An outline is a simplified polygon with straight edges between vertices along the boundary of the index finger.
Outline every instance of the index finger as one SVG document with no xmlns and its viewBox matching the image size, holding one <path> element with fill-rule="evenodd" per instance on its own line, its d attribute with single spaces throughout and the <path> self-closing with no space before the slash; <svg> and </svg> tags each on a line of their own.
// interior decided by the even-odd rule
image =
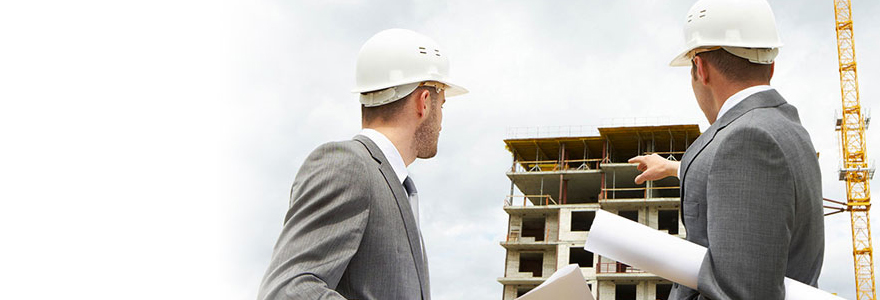
<svg viewBox="0 0 880 300">
<path fill-rule="evenodd" d="M 644 163 L 645 157 L 646 156 L 637 156 L 628 160 L 628 163 Z"/>
</svg>

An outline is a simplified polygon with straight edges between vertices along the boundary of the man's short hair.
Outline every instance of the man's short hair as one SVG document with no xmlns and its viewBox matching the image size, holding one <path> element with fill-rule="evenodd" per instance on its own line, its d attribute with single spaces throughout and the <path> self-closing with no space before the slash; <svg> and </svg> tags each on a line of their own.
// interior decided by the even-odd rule
<svg viewBox="0 0 880 300">
<path fill-rule="evenodd" d="M 367 107 L 362 104 L 361 106 L 362 120 L 366 123 L 370 123 L 381 120 L 384 121 L 388 121 L 394 119 L 403 109 L 408 101 L 412 101 L 411 96 L 425 90 L 429 91 L 431 100 L 432 108 L 439 97 L 434 87 L 422 86 L 417 88 L 411 93 L 400 99 L 387 104 L 371 107 Z"/>
<path fill-rule="evenodd" d="M 772 64 L 762 64 L 752 63 L 747 59 L 736 56 L 722 49 L 714 50 L 696 54 L 716 69 L 725 77 L 730 80 L 737 82 L 760 81 L 769 81 L 772 76 Z M 692 68 L 692 75 L 695 77 L 696 68 Z"/>
</svg>

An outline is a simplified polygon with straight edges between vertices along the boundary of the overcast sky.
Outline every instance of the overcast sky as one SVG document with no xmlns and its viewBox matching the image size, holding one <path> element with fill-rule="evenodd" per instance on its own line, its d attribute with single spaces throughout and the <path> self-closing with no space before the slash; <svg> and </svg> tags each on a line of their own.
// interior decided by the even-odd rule
<svg viewBox="0 0 880 300">
<path fill-rule="evenodd" d="M 287 210 L 290 185 L 305 157 L 322 142 L 349 139 L 360 130 L 359 105 L 352 89 L 356 56 L 361 44 L 378 31 L 395 27 L 412 29 L 436 39 L 450 58 L 453 78 L 472 92 L 446 102 L 438 157 L 414 162 L 409 168 L 419 185 L 423 228 L 431 269 L 434 299 L 498 299 L 501 295 L 505 250 L 497 243 L 505 237 L 507 217 L 501 206 L 511 184 L 504 174 L 512 160 L 503 143 L 509 127 L 604 125 L 612 118 L 661 117 L 677 124 L 699 124 L 704 131 L 708 126 L 690 90 L 688 69 L 666 66 L 683 45 L 682 22 L 693 1 L 655 0 L 631 1 L 313 1 L 163 0 L 138 3 L 91 1 L 2 1 L 0 7 L 0 224 L 3 240 L 0 250 L 0 299 L 254 299 Z M 825 197 L 845 200 L 843 183 L 837 180 L 839 152 L 833 125 L 840 96 L 832 1 L 771 0 L 783 41 L 772 84 L 797 108 L 820 156 Z M 880 6 L 875 1 L 853 0 L 862 105 L 878 108 L 880 69 Z M 826 255 L 820 288 L 854 298 L 849 216 L 826 217 Z M 880 137 L 869 131 L 870 158 L 876 158 Z"/>
</svg>

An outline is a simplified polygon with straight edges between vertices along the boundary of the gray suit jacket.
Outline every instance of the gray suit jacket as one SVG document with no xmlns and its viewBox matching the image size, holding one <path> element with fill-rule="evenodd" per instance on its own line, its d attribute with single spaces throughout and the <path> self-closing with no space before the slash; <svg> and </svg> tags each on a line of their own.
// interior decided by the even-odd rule
<svg viewBox="0 0 880 300">
<path fill-rule="evenodd" d="M 807 131 L 801 126 L 796 108 L 788 103 L 773 89 L 752 95 L 735 106 L 707 129 L 686 151 L 681 164 L 682 213 L 688 240 L 708 248 L 699 272 L 698 291 L 676 284 L 669 299 L 784 299 L 783 277 L 788 277 L 816 287 L 823 261 L 824 243 L 824 230 L 820 171 L 816 154 Z"/>
<path fill-rule="evenodd" d="M 264 277 L 258 296 L 258 300 L 269 299 L 430 299 L 427 265 L 421 246 L 419 234 L 406 192 L 387 160 L 376 145 L 366 137 L 359 135 L 350 141 L 326 143 L 311 153 L 298 172 L 291 191 L 290 207 L 286 215 L 283 229 L 275 247 L 270 265 Z"/>
</svg>

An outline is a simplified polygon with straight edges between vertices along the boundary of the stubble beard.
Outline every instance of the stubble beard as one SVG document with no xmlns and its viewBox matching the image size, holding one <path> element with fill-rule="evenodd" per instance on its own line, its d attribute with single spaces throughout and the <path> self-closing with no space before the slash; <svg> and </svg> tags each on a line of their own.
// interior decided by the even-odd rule
<svg viewBox="0 0 880 300">
<path fill-rule="evenodd" d="M 428 119 L 424 122 L 420 124 L 415 133 L 415 138 L 417 158 L 426 159 L 436 156 L 438 149 L 439 132 L 440 130 L 438 106 L 432 101 L 432 112 Z"/>
</svg>

